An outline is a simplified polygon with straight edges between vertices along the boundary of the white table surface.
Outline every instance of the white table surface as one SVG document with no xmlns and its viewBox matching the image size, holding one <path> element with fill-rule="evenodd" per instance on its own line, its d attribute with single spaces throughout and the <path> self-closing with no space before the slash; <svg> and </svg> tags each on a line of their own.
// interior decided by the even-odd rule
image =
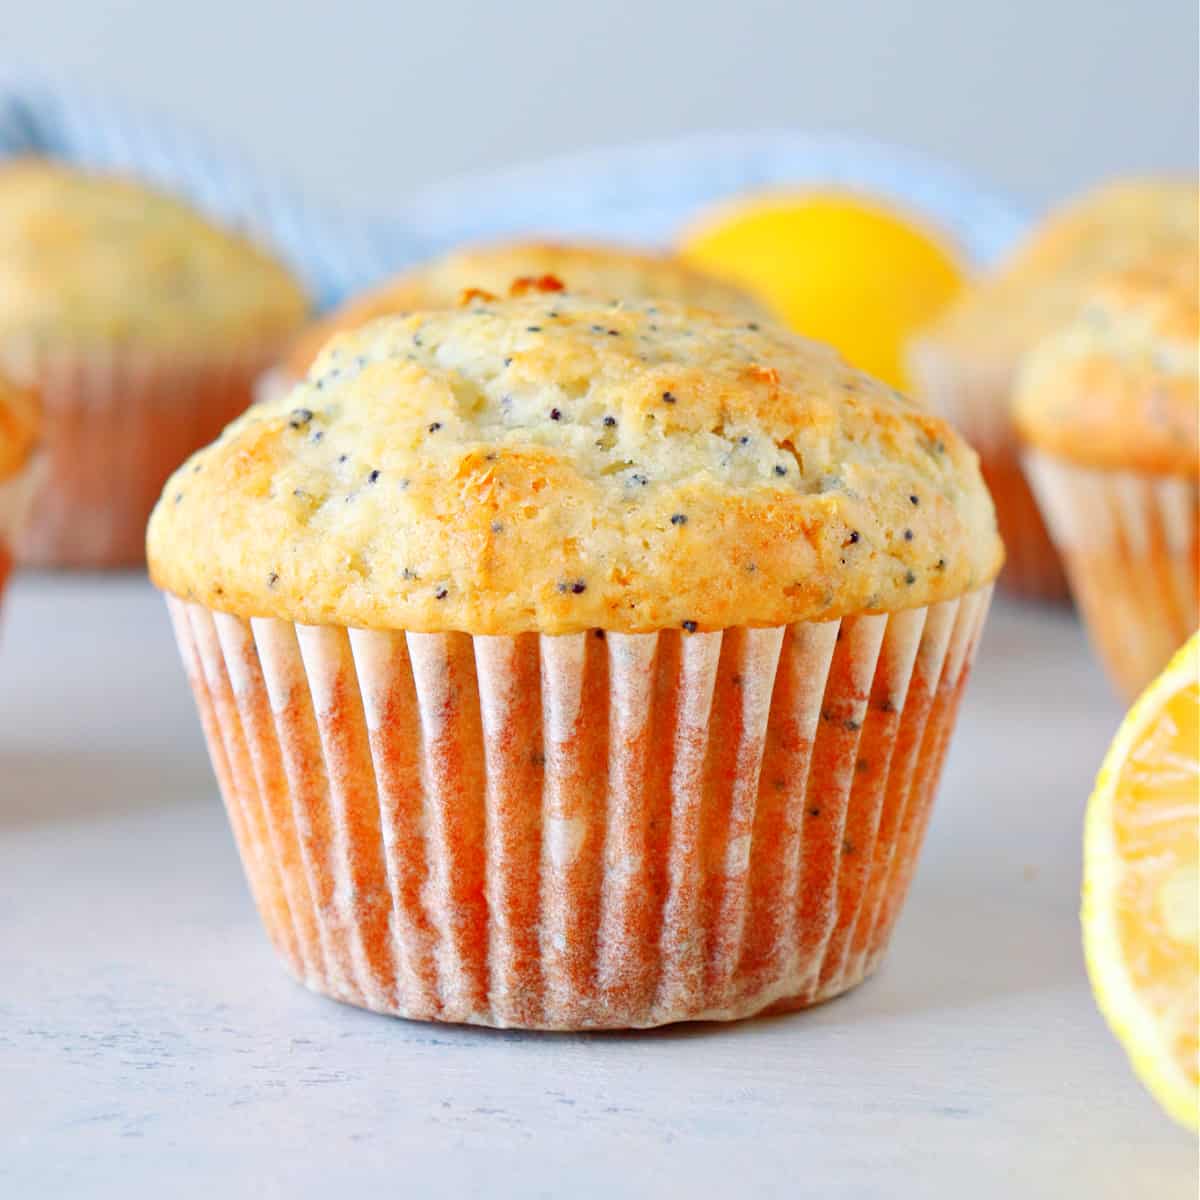
<svg viewBox="0 0 1200 1200">
<path fill-rule="evenodd" d="M 142 578 L 20 578 L 11 590 L 0 657 L 0 1197 L 192 1197 L 555 1196 L 1008 1197 L 1171 1198 L 1197 1195 L 1197 1142 L 1165 1119 L 1137 1084 L 1094 1008 L 1083 971 L 1077 923 L 1080 819 L 1091 778 L 1121 712 L 1066 614 L 997 605 L 975 673 L 916 882 L 883 971 L 853 994 L 803 1015 L 633 1035 L 526 1035 L 408 1023 L 360 1012 L 307 994 L 276 966 L 245 889 L 161 603 Z"/>
</svg>

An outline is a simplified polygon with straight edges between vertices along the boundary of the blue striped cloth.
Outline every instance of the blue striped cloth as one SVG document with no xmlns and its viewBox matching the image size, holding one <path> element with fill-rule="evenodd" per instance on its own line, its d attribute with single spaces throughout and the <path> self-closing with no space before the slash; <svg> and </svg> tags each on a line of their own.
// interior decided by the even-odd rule
<svg viewBox="0 0 1200 1200">
<path fill-rule="evenodd" d="M 664 143 L 594 151 L 451 181 L 419 192 L 387 219 L 325 208 L 191 132 L 114 102 L 24 75 L 0 72 L 0 157 L 33 153 L 132 174 L 187 197 L 223 223 L 245 229 L 273 246 L 297 272 L 322 308 L 386 275 L 459 241 L 522 233 L 621 238 L 636 242 L 667 242 L 699 207 L 745 190 L 810 185 L 882 196 L 948 232 L 975 265 L 991 263 L 1014 239 L 1026 223 L 1021 212 L 946 167 L 908 153 L 855 138 L 788 132 L 690 137 Z"/>
</svg>

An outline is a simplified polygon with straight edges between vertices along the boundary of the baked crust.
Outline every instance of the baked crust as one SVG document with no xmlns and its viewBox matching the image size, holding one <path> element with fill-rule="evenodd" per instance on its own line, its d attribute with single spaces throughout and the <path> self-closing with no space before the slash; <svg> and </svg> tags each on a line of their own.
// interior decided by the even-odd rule
<svg viewBox="0 0 1200 1200">
<path fill-rule="evenodd" d="M 161 588 L 219 611 L 356 627 L 500 634 L 771 625 L 922 606 L 961 596 L 991 581 L 1003 560 L 992 505 L 973 453 L 945 422 L 844 363 L 834 350 L 774 327 L 659 300 L 614 302 L 555 292 L 499 301 L 475 297 L 466 308 L 386 318 L 335 338 L 292 394 L 255 406 L 175 474 L 150 522 L 148 548 L 152 577 Z"/>
<path fill-rule="evenodd" d="M 1095 284 L 1072 322 L 1039 344 L 1028 358 L 1016 394 L 1014 416 L 1021 435 L 1034 446 L 1083 465 L 1166 474 L 1200 475 L 1200 391 L 1198 387 L 1200 275 L 1195 250 L 1160 253 L 1111 274 Z"/>
<path fill-rule="evenodd" d="M 205 345 L 245 345 L 289 336 L 304 319 L 308 305 L 301 288 L 283 265 L 247 239 L 217 227 L 185 203 L 129 179 L 87 172 L 39 159 L 25 158 L 0 166 L 0 338 L 105 345 L 131 342 L 202 349 Z"/>
<path fill-rule="evenodd" d="M 1134 179 L 1115 181 L 1085 193 L 1044 220 L 1000 269 L 965 291 L 916 342 L 967 360 L 1015 364 L 1034 344 L 1072 318 L 1093 284 L 1123 266 L 1161 252 L 1195 254 L 1199 242 L 1200 196 L 1195 179 Z"/>
<path fill-rule="evenodd" d="M 742 290 L 693 268 L 670 255 L 595 243 L 525 241 L 466 247 L 419 266 L 350 301 L 303 331 L 282 363 L 291 379 L 302 379 L 326 342 L 336 333 L 361 326 L 377 317 L 415 311 L 456 307 L 463 293 L 473 288 L 506 296 L 514 279 L 536 280 L 549 275 L 563 281 L 573 292 L 591 294 L 607 300 L 617 297 L 636 299 L 658 297 L 753 318 L 766 317 L 763 309 Z"/>
</svg>

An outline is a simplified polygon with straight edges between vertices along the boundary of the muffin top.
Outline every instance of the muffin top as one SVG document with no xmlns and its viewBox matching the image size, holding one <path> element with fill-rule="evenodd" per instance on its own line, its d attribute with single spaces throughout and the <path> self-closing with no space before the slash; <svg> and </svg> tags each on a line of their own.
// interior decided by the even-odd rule
<svg viewBox="0 0 1200 1200">
<path fill-rule="evenodd" d="M 496 301 L 473 299 L 466 308 L 385 318 L 334 338 L 292 394 L 250 409 L 171 478 L 150 523 L 147 553 L 158 586 L 218 610 L 319 624 L 484 634 L 565 633 L 597 628 L 626 632 L 775 624 L 913 607 L 952 598 L 992 580 L 1003 558 L 990 498 L 979 476 L 976 456 L 945 423 L 847 364 L 832 349 L 770 326 L 661 301 L 606 302 L 562 293 Z"/>
<path fill-rule="evenodd" d="M 1200 240 L 1200 193 L 1194 180 L 1170 179 L 1120 180 L 1093 190 L 1053 214 L 1039 226 L 1002 268 L 962 294 L 917 341 L 977 362 L 1012 365 L 1041 338 L 1070 319 L 1094 283 L 1122 265 L 1160 251 L 1195 254 Z"/>
<path fill-rule="evenodd" d="M 297 338 L 283 365 L 293 379 L 303 378 L 323 346 L 335 332 L 360 327 L 373 318 L 406 312 L 456 307 L 464 294 L 472 288 L 507 296 L 513 279 L 524 278 L 532 282 L 547 276 L 562 280 L 574 293 L 586 293 L 605 299 L 658 297 L 755 319 L 767 315 L 744 291 L 686 265 L 671 255 L 606 245 L 532 241 L 463 248 L 419 266 L 354 299 L 324 319 L 314 323 Z"/>
<path fill-rule="evenodd" d="M 1200 277 L 1195 253 L 1160 253 L 1110 274 L 1095 285 L 1072 321 L 1039 344 L 1026 359 L 1015 399 L 1015 419 L 1022 434 L 1031 444 L 1085 465 L 1174 474 L 1200 474 L 1200 318 L 1198 312 Z"/>
<path fill-rule="evenodd" d="M 246 239 L 218 228 L 183 202 L 129 180 L 90 173 L 38 159 L 21 159 L 0 167 L 0 337 L 65 340 L 82 345 L 117 342 L 210 344 L 248 343 L 288 336 L 303 319 L 308 305 L 300 288 L 282 265 Z"/>
<path fill-rule="evenodd" d="M 36 444 L 39 426 L 39 409 L 33 393 L 18 386 L 0 373 L 0 483 L 9 478 L 23 467 Z"/>
</svg>

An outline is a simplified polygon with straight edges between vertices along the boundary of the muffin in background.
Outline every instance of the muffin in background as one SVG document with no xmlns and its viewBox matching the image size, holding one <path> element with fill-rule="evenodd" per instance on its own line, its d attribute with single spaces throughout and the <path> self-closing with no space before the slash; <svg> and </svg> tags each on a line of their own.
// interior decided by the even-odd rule
<svg viewBox="0 0 1200 1200">
<path fill-rule="evenodd" d="M 1160 248 L 1198 254 L 1198 186 L 1191 180 L 1143 179 L 1115 181 L 1088 193 L 1048 217 L 1002 267 L 970 289 L 911 344 L 907 360 L 916 393 L 955 424 L 980 453 L 983 472 L 995 500 L 999 525 L 1009 555 L 1000 585 L 1016 594 L 1048 600 L 1065 599 L 1068 591 L 1062 565 L 1022 471 L 1011 416 L 1012 389 L 1023 357 L 1043 338 L 1071 319 L 1093 284 L 1110 271 Z"/>
<path fill-rule="evenodd" d="M 332 340 L 293 393 L 254 407 L 172 477 L 149 525 L 151 578 L 164 590 L 251 888 L 271 938 L 293 975 L 314 990 L 375 1010 L 413 1018 L 532 1028 L 624 1028 L 799 1008 L 845 991 L 878 965 L 907 889 L 1002 551 L 975 455 L 945 423 L 843 363 L 831 349 L 770 326 L 658 300 L 612 302 L 555 292 L 380 320 Z"/>
<path fill-rule="evenodd" d="M 26 518 L 38 468 L 36 451 L 40 422 L 38 404 L 33 393 L 16 385 L 0 373 L 0 602 L 3 597 L 13 563 L 13 546 L 19 531 Z"/>
<path fill-rule="evenodd" d="M 648 299 L 657 296 L 700 307 L 742 315 L 750 319 L 768 319 L 766 313 L 746 292 L 682 261 L 673 255 L 614 245 L 583 242 L 517 241 L 464 247 L 420 265 L 351 300 L 301 333 L 279 366 L 266 375 L 258 391 L 259 399 L 283 393 L 302 380 L 325 343 L 337 332 L 357 328 L 381 316 L 456 307 L 464 294 L 474 288 L 506 297 L 514 280 L 523 278 L 531 282 L 548 277 L 558 279 L 573 292 L 608 298 Z"/>
<path fill-rule="evenodd" d="M 1117 686 L 1131 699 L 1160 671 L 1200 622 L 1198 547 L 1200 432 L 1198 269 L 1194 250 L 1157 253 L 1096 283 L 1074 319 L 1030 354 L 1019 382 L 1014 413 L 1017 430 L 1026 447 L 1025 465 L 1093 640 Z"/>
<path fill-rule="evenodd" d="M 240 236 L 217 228 L 186 204 L 137 183 L 36 159 L 19 159 L 0 166 L 0 368 L 41 395 L 48 464 L 17 548 L 20 559 L 36 565 L 97 567 L 135 564 L 143 560 L 145 522 L 165 479 L 188 454 L 208 441 L 251 401 L 254 380 L 301 324 L 308 308 L 302 292 L 283 266 Z"/>
</svg>

